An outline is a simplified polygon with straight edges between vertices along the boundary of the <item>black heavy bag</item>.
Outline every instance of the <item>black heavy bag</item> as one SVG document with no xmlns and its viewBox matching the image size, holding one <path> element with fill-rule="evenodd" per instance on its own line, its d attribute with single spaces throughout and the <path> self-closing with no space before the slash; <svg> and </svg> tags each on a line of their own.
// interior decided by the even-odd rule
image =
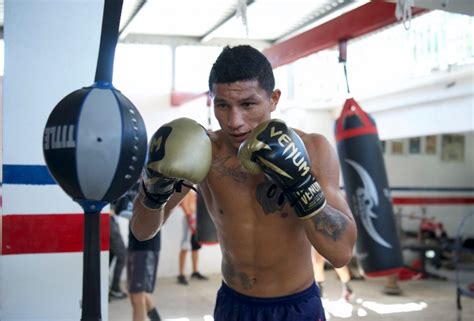
<svg viewBox="0 0 474 321">
<path fill-rule="evenodd" d="M 135 106 L 112 85 L 113 63 L 123 0 L 105 0 L 99 52 L 94 84 L 72 92 L 62 99 L 52 111 L 45 126 L 43 138 L 43 151 L 46 164 L 52 176 L 65 192 L 84 209 L 84 235 L 82 304 L 81 321 L 101 321 L 100 264 L 100 211 L 105 205 L 121 196 L 138 180 L 145 161 L 147 146 L 147 138 L 144 122 Z"/>
<path fill-rule="evenodd" d="M 215 226 L 209 214 L 201 192 L 200 190 L 197 194 L 197 213 L 196 218 L 197 222 L 196 229 L 196 237 L 199 243 L 204 244 L 214 244 L 218 242 L 217 238 L 217 234 Z"/>
<path fill-rule="evenodd" d="M 365 275 L 369 277 L 383 276 L 395 273 L 403 266 L 402 255 L 394 217 L 387 177 L 381 147 L 375 122 L 368 114 L 363 111 L 354 99 L 350 98 L 346 100 L 340 116 L 336 121 L 336 133 L 337 148 L 340 161 L 347 200 L 354 215 L 358 229 L 358 238 L 356 244 L 356 254 L 360 267 Z"/>
</svg>

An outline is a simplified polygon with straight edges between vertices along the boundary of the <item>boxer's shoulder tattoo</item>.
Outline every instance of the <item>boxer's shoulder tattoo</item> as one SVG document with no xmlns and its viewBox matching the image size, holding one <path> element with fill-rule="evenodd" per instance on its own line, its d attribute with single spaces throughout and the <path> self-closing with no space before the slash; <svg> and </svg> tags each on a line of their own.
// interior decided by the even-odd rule
<svg viewBox="0 0 474 321">
<path fill-rule="evenodd" d="M 316 215 L 311 219 L 314 226 L 316 230 L 320 232 L 325 236 L 334 240 L 335 241 L 339 240 L 341 236 L 345 230 L 348 224 L 348 218 L 337 210 L 328 205 L 326 205 L 325 209 L 321 213 Z"/>
<path fill-rule="evenodd" d="M 222 262 L 222 271 L 225 281 L 231 285 L 235 285 L 240 286 L 247 290 L 252 289 L 257 282 L 257 278 L 253 277 L 252 279 L 249 275 L 243 272 L 236 271 L 235 267 L 224 259 Z"/>
<path fill-rule="evenodd" d="M 283 190 L 268 180 L 265 180 L 257 186 L 256 191 L 256 198 L 258 202 L 262 207 L 263 210 L 266 215 L 281 212 L 286 202 L 286 198 L 284 197 Z M 287 217 L 289 213 L 281 213 L 281 217 Z"/>
<path fill-rule="evenodd" d="M 232 164 L 231 160 L 232 156 L 221 156 L 215 155 L 211 167 L 216 174 L 218 179 L 221 179 L 225 177 L 231 177 L 235 181 L 239 183 L 245 183 L 249 174 L 244 171 L 240 163 L 236 164 Z"/>
</svg>

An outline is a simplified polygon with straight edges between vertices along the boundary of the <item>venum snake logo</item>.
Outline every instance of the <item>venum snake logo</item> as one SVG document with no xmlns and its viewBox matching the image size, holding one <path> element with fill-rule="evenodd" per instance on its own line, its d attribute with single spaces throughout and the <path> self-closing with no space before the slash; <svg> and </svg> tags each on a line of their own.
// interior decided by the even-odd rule
<svg viewBox="0 0 474 321">
<path fill-rule="evenodd" d="M 361 165 L 351 160 L 347 159 L 345 161 L 351 166 L 352 166 L 362 181 L 362 186 L 356 188 L 355 193 L 352 197 L 356 208 L 356 214 L 360 216 L 361 221 L 364 228 L 370 237 L 377 243 L 387 248 L 392 248 L 392 245 L 387 242 L 378 232 L 373 224 L 373 220 L 377 220 L 378 216 L 373 210 L 374 206 L 376 207 L 379 205 L 379 201 L 376 186 L 369 174 Z"/>
</svg>

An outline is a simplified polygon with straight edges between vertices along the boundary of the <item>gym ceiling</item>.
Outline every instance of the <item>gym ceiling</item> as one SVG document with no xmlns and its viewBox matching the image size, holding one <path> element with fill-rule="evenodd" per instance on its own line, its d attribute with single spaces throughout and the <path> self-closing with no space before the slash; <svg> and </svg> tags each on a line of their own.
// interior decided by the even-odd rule
<svg viewBox="0 0 474 321">
<path fill-rule="evenodd" d="M 262 48 L 266 48 L 291 38 L 303 32 L 314 28 L 332 20 L 338 20 L 346 13 L 359 9 L 361 15 L 354 18 L 363 17 L 362 13 L 369 18 L 377 15 L 382 8 L 390 8 L 394 18 L 396 0 L 381 0 L 377 1 L 355 0 L 165 0 L 124 0 L 120 30 L 120 42 L 127 43 L 182 45 L 222 45 L 238 43 L 247 43 Z M 438 9 L 467 14 L 474 15 L 474 5 L 472 0 L 414 0 L 416 7 L 428 9 Z M 349 36 L 353 33 L 350 24 L 346 24 L 344 32 Z M 365 21 L 367 25 L 371 21 Z"/>
<path fill-rule="evenodd" d="M 183 46 L 220 46 L 242 44 L 249 44 L 262 50 L 274 67 L 281 66 L 322 50 L 335 47 L 343 40 L 353 39 L 395 23 L 401 23 L 395 16 L 397 4 L 410 3 L 410 0 L 376 0 L 372 1 L 362 0 L 124 0 L 119 30 L 119 42 L 134 44 L 158 44 L 172 47 Z M 410 12 L 414 15 L 436 9 L 474 16 L 474 0 L 413 0 L 415 5 Z M 171 102 L 173 106 L 178 106 L 194 98 L 195 94 L 182 93 L 171 90 Z M 3 13 L 4 0 L 0 0 L 0 9 Z M 3 15 L 0 28 L 3 32 Z"/>
<path fill-rule="evenodd" d="M 351 19 L 368 18 L 354 26 L 347 21 L 342 25 L 337 25 L 345 30 L 338 30 L 348 38 L 361 32 L 360 28 L 365 32 L 373 28 L 371 20 L 379 14 L 380 8 L 392 11 L 395 18 L 395 3 L 410 0 L 376 0 L 372 1 L 362 0 L 124 0 L 121 21 L 119 30 L 121 43 L 162 44 L 173 46 L 186 45 L 207 45 L 220 46 L 246 43 L 262 49 L 268 48 L 309 30 L 314 30 L 328 22 L 338 22 L 345 14 L 358 11 Z M 474 0 L 413 0 L 416 7 L 429 10 L 437 9 L 470 15 L 474 15 Z M 4 7 L 10 0 L 0 0 L 0 38 L 3 39 Z M 384 21 L 387 25 L 390 21 Z"/>
<path fill-rule="evenodd" d="M 410 0 L 226 0 L 124 0 L 119 31 L 119 42 L 124 43 L 149 44 L 159 44 L 173 46 L 189 45 L 200 46 L 219 46 L 241 44 L 250 44 L 265 51 L 274 66 L 285 64 L 304 56 L 333 46 L 343 39 L 350 39 L 399 21 L 395 17 L 395 10 L 397 1 L 401 3 L 410 2 Z M 474 0 L 412 0 L 414 4 L 413 14 L 436 9 L 474 16 Z M 4 7 L 10 0 L 0 0 L 0 38 L 3 39 Z"/>
</svg>

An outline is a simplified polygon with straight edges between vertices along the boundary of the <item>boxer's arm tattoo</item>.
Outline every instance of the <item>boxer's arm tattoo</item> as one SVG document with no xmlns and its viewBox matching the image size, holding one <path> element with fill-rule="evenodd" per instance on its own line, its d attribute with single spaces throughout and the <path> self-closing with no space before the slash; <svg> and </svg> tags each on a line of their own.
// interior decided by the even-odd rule
<svg viewBox="0 0 474 321">
<path fill-rule="evenodd" d="M 227 162 L 232 156 L 223 157 L 219 156 L 215 156 L 213 162 L 211 166 L 213 170 L 217 173 L 218 179 L 221 179 L 227 176 L 229 176 L 235 181 L 239 183 L 245 183 L 247 179 L 248 173 L 245 172 L 240 164 L 231 166 L 228 165 Z"/>
<path fill-rule="evenodd" d="M 348 224 L 348 218 L 343 214 L 337 210 L 326 204 L 324 211 L 319 214 L 314 216 L 311 220 L 316 230 L 320 232 L 325 236 L 334 240 L 335 241 L 339 240 L 341 236 L 345 230 Z"/>
</svg>

